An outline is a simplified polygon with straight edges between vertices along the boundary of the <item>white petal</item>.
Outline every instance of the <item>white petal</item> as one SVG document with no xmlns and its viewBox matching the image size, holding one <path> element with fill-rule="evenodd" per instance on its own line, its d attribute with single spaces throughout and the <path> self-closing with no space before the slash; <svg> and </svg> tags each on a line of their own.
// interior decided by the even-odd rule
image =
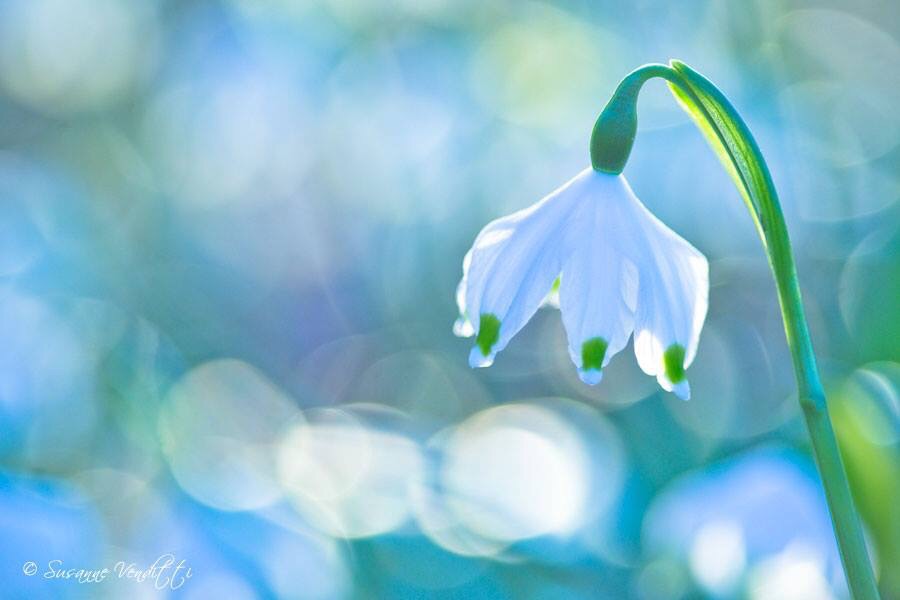
<svg viewBox="0 0 900 600">
<path fill-rule="evenodd" d="M 691 392 L 689 383 L 687 379 L 686 379 L 672 385 L 672 389 L 666 391 L 672 391 L 678 397 L 682 400 L 689 400 Z"/>
<path fill-rule="evenodd" d="M 623 179 L 623 183 L 627 189 L 634 215 L 634 256 L 639 280 L 635 321 L 635 353 L 642 370 L 648 374 L 657 376 L 663 388 L 685 396 L 689 395 L 689 386 L 674 386 L 682 381 L 671 382 L 666 374 L 665 357 L 667 350 L 676 346 L 683 348 L 683 360 L 679 360 L 681 370 L 686 369 L 693 361 L 708 305 L 708 263 L 704 256 L 650 213 L 633 194 Z"/>
<path fill-rule="evenodd" d="M 579 376 L 585 384 L 593 386 L 599 384 L 602 379 L 603 374 L 602 370 L 596 369 L 590 369 L 586 370 L 579 367 Z"/>
<path fill-rule="evenodd" d="M 466 317 L 461 316 L 454 322 L 453 329 L 453 333 L 458 337 L 472 337 L 475 333 L 474 327 L 472 324 Z"/>
<path fill-rule="evenodd" d="M 486 366 L 532 316 L 547 295 L 561 270 L 563 260 L 570 250 L 569 235 L 569 223 L 574 207 L 581 196 L 588 169 L 542 200 L 530 207 L 489 223 L 478 235 L 464 262 L 464 273 L 457 299 L 462 313 L 471 324 L 471 332 L 479 331 L 481 315 L 492 314 L 500 321 L 499 337 L 487 356 L 470 356 L 470 363 L 476 366 Z M 463 321 L 457 329 L 463 334 L 470 330 Z"/>
<path fill-rule="evenodd" d="M 578 368 L 583 382 L 593 385 L 599 382 L 601 375 L 600 368 L 584 364 L 587 343 L 600 337 L 605 345 L 601 368 L 606 366 L 611 358 L 625 347 L 633 329 L 634 319 L 634 298 L 637 286 L 637 270 L 633 262 L 622 254 L 621 248 L 628 245 L 619 237 L 629 230 L 621 221 L 627 213 L 623 213 L 617 197 L 608 195 L 605 185 L 601 193 L 595 194 L 583 203 L 576 226 L 578 241 L 577 246 L 564 266 L 560 290 L 562 316 L 568 337 L 570 357 Z M 611 177 L 598 173 L 597 177 Z"/>
<path fill-rule="evenodd" d="M 475 334 L 475 329 L 467 315 L 465 299 L 466 283 L 467 283 L 465 275 L 457 285 L 456 298 L 459 314 L 459 316 L 455 322 L 453 328 L 453 333 L 459 337 L 470 337 Z M 467 270 L 471 255 L 471 251 L 464 257 L 464 274 Z"/>
<path fill-rule="evenodd" d="M 561 279 L 558 277 L 555 281 L 550 291 L 544 299 L 542 305 L 543 306 L 559 309 L 560 305 L 559 290 Z"/>
</svg>

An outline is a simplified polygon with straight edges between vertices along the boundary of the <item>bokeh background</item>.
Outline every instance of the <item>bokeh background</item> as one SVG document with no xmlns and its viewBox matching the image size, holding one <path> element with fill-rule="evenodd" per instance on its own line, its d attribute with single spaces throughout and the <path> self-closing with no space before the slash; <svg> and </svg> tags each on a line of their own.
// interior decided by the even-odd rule
<svg viewBox="0 0 900 600">
<path fill-rule="evenodd" d="M 808 315 L 838 432 L 878 569 L 884 598 L 900 598 L 900 116 L 900 14 L 895 1 L 484 2 L 473 0 L 239 0 L 226 1 L 0 0 L 0 596 L 14 598 L 225 598 L 822 599 L 847 597 L 829 521 L 798 407 L 774 289 L 753 225 L 726 174 L 660 82 L 648 84 L 640 101 L 640 133 L 626 175 L 651 210 L 710 257 L 710 312 L 690 378 L 694 397 L 682 403 L 640 372 L 629 349 L 613 360 L 600 387 L 582 386 L 568 359 L 559 315 L 544 308 L 488 371 L 466 367 L 469 342 L 451 336 L 462 256 L 485 222 L 531 203 L 586 166 L 590 126 L 619 79 L 638 64 L 680 57 L 720 85 L 748 121 L 770 163 L 793 237 Z M 177 592 L 117 577 L 94 585 L 40 578 L 49 560 L 91 570 L 127 560 L 145 568 L 164 552 L 185 560 L 193 575 Z M 40 565 L 38 576 L 22 575 L 28 560 Z"/>
</svg>

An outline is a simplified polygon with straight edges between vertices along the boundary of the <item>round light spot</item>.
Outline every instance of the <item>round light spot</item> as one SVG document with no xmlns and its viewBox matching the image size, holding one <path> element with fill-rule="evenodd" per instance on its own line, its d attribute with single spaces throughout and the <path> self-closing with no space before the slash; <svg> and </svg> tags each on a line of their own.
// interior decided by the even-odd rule
<svg viewBox="0 0 900 600">
<path fill-rule="evenodd" d="M 726 595 L 734 590 L 738 584 L 746 566 L 746 553 L 743 535 L 740 525 L 732 521 L 712 521 L 702 526 L 695 535 L 690 552 L 690 565 L 693 576 L 705 589 L 716 595 Z"/>
<path fill-rule="evenodd" d="M 277 501 L 282 494 L 275 469 L 276 442 L 285 427 L 301 417 L 291 400 L 255 368 L 241 361 L 226 359 L 206 363 L 192 370 L 173 386 L 160 413 L 158 424 L 161 445 L 175 478 L 184 490 L 199 501 L 222 510 L 245 510 L 261 508 Z"/>
<path fill-rule="evenodd" d="M 80 455 L 79 450 L 89 439 L 98 418 L 94 376 L 96 353 L 72 319 L 42 298 L 18 293 L 11 288 L 0 292 L 0 421 L 0 456 L 14 451 L 29 465 L 59 468 Z"/>
<path fill-rule="evenodd" d="M 689 581 L 684 568 L 677 560 L 662 558 L 649 562 L 641 571 L 635 583 L 636 596 L 641 600 L 657 600 L 663 598 L 669 598 L 673 599 L 683 597 L 688 589 Z"/>
<path fill-rule="evenodd" d="M 145 117 L 144 137 L 165 177 L 169 189 L 184 209 L 193 213 L 244 206 L 251 208 L 295 195 L 305 173 L 310 154 L 311 130 L 305 116 L 305 103 L 292 86 L 287 74 L 275 67 L 263 64 L 245 64 L 236 61 L 226 66 L 201 63 L 189 82 L 172 82 L 153 101 Z"/>
<path fill-rule="evenodd" d="M 853 346 L 863 359 L 876 360 L 900 355 L 900 320 L 887 317 L 896 313 L 897 299 L 900 295 L 900 235 L 888 228 L 875 231 L 860 242 L 847 259 L 840 277 L 838 296 L 841 315 L 852 338 Z"/>
<path fill-rule="evenodd" d="M 474 557 L 490 557 L 499 555 L 507 546 L 507 542 L 489 539 L 466 527 L 448 505 L 447 497 L 438 490 L 426 483 L 413 486 L 411 493 L 411 499 L 417 522 L 423 533 L 435 544 L 455 554 Z"/>
<path fill-rule="evenodd" d="M 848 407 L 853 407 L 849 413 L 859 424 L 862 432 L 872 443 L 885 446 L 893 445 L 900 440 L 900 364 L 892 362 L 881 362 L 869 364 L 853 373 L 844 386 L 843 393 L 849 396 Z"/>
<path fill-rule="evenodd" d="M 780 95 L 785 111 L 790 115 L 792 127 L 801 157 L 811 155 L 825 161 L 832 166 L 845 167 L 867 162 L 886 153 L 896 145 L 900 128 L 900 121 L 893 115 L 892 104 L 853 83 L 813 81 L 808 81 L 795 84 L 783 90 Z"/>
<path fill-rule="evenodd" d="M 492 403 L 490 397 L 473 376 L 470 369 L 460 369 L 447 364 L 438 356 L 418 351 L 405 351 L 388 356 L 376 362 L 364 371 L 354 386 L 351 396 L 356 402 L 374 403 L 393 407 L 410 415 L 425 426 L 442 427 L 458 422 L 466 416 Z"/>
<path fill-rule="evenodd" d="M 321 117 L 322 161 L 319 174 L 331 190 L 336 201 L 379 220 L 406 224 L 419 219 L 438 221 L 448 213 L 453 199 L 446 197 L 447 188 L 455 184 L 447 171 L 449 142 L 454 131 L 455 115 L 448 102 L 432 91 L 412 88 L 398 78 L 392 62 L 375 60 L 369 55 L 352 55 L 337 66 L 329 83 L 328 105 Z M 361 97 L 367 98 L 363 105 L 358 101 Z"/>
<path fill-rule="evenodd" d="M 335 537 L 358 538 L 376 535 L 393 530 L 405 522 L 409 515 L 408 486 L 422 478 L 423 464 L 417 444 L 402 435 L 370 427 L 366 422 L 347 410 L 322 409 L 307 412 L 308 422 L 295 426 L 283 439 L 278 456 L 279 476 L 293 504 L 313 526 Z"/>
<path fill-rule="evenodd" d="M 548 534 L 569 534 L 582 522 L 589 493 L 588 457 L 585 448 L 574 432 L 552 412 L 535 406 L 507 405 L 479 413 L 462 424 L 448 439 L 440 481 L 447 494 L 447 503 L 457 519 L 470 529 L 487 538 L 508 542 Z"/>
<path fill-rule="evenodd" d="M 876 25 L 848 12 L 824 9 L 804 9 L 790 12 L 778 22 L 777 33 L 784 60 L 796 64 L 796 70 L 817 73 L 817 80 L 798 83 L 785 90 L 782 96 L 793 130 L 798 132 L 798 140 L 804 150 L 811 151 L 839 167 L 870 161 L 890 151 L 900 140 L 900 119 L 893 107 L 900 88 L 900 75 L 894 67 L 900 60 L 900 46 L 894 37 Z M 833 44 L 834 39 L 853 40 L 853 44 Z"/>
<path fill-rule="evenodd" d="M 816 551 L 802 544 L 792 544 L 779 554 L 763 562 L 750 573 L 748 587 L 750 600 L 831 600 L 836 598 L 826 577 L 822 560 Z"/>
<path fill-rule="evenodd" d="M 606 80 L 600 57 L 614 53 L 621 43 L 610 32 L 590 27 L 561 10 L 535 3 L 523 5 L 519 18 L 505 23 L 491 34 L 476 53 L 471 73 L 471 81 L 477 98 L 501 117 L 520 124 L 542 127 L 557 134 L 577 130 L 575 123 L 593 122 L 597 111 L 596 98 L 602 97 L 615 83 L 613 74 Z"/>
<path fill-rule="evenodd" d="M 131 89 L 153 63 L 156 31 L 155 15 L 149 4 L 138 0 L 123 2 L 116 0 L 15 0 L 0 7 L 0 83 L 13 97 L 34 108 L 53 113 L 59 113 L 102 108 L 121 97 Z"/>
<path fill-rule="evenodd" d="M 285 532 L 263 546 L 258 554 L 258 558 L 261 570 L 272 587 L 275 596 L 279 598 L 301 598 L 305 600 L 329 600 L 349 597 L 348 582 L 352 581 L 352 576 L 349 572 L 343 555 L 337 542 L 327 537 L 305 531 L 293 531 Z M 218 597 L 231 597 L 227 595 Z"/>
</svg>

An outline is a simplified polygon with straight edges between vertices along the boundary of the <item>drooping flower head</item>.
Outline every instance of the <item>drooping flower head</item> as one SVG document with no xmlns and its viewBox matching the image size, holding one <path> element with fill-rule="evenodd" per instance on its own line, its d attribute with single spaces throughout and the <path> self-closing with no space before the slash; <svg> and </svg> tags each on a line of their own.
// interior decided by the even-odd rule
<svg viewBox="0 0 900 600">
<path fill-rule="evenodd" d="M 650 213 L 634 194 L 623 175 L 587 168 L 567 183 L 532 206 L 492 222 L 482 229 L 464 260 L 463 276 L 456 293 L 460 316 L 453 330 L 460 336 L 477 335 L 468 360 L 473 367 L 486 367 L 537 311 L 559 278 L 559 304 L 567 335 L 570 356 L 585 384 L 599 384 L 604 366 L 625 347 L 633 332 L 636 360 L 645 373 L 655 376 L 662 387 L 686 400 L 691 392 L 684 371 L 692 363 L 707 310 L 708 264 L 704 256 Z"/>
</svg>

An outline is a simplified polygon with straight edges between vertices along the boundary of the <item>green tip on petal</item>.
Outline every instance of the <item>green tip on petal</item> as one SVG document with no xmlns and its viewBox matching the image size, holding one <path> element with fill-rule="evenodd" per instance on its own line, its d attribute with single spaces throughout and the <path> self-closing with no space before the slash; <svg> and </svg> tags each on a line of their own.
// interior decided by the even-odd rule
<svg viewBox="0 0 900 600">
<path fill-rule="evenodd" d="M 491 352 L 492 348 L 499 338 L 499 333 L 501 322 L 495 315 L 488 313 L 480 314 L 480 324 L 478 334 L 476 340 L 476 344 L 484 356 L 488 356 Z"/>
<path fill-rule="evenodd" d="M 602 367 L 608 344 L 606 340 L 601 337 L 595 337 L 584 342 L 582 346 L 582 369 L 586 371 L 593 369 L 599 371 Z"/>
<path fill-rule="evenodd" d="M 679 383 L 685 379 L 684 365 L 685 353 L 685 348 L 678 344 L 673 344 L 667 348 L 664 354 L 664 358 L 665 374 L 669 381 L 675 384 Z"/>
<path fill-rule="evenodd" d="M 552 286 L 551 289 L 551 293 L 555 293 L 559 291 L 561 283 L 561 278 L 558 276 L 554 281 Z"/>
</svg>

